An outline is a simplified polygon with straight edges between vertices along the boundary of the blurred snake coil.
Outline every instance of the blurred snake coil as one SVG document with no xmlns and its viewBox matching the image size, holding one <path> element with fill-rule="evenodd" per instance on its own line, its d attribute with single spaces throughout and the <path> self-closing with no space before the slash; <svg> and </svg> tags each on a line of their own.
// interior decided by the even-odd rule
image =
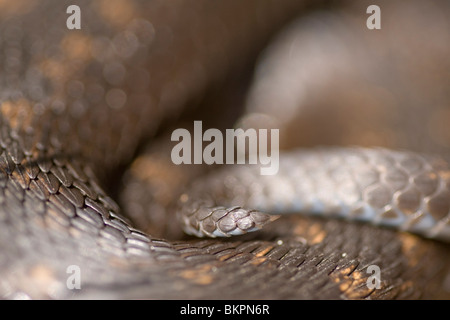
<svg viewBox="0 0 450 320">
<path fill-rule="evenodd" d="M 16 1 L 0 0 L 0 296 L 5 299 L 448 299 L 450 295 L 450 170 L 448 152 L 450 145 L 450 4 L 445 1 L 377 1 L 381 9 L 381 30 L 369 30 L 366 25 L 368 2 L 275 0 L 176 0 Z M 280 170 L 275 176 L 261 176 L 257 165 L 222 166 L 174 165 L 170 158 L 170 133 L 176 128 L 190 127 L 196 119 L 209 128 L 275 128 L 280 130 Z M 81 8 L 81 30 L 66 29 L 67 7 L 74 4 Z M 67 283 L 72 265 L 81 269 L 80 289 L 72 289 Z M 371 265 L 380 267 L 380 287 L 369 287 Z M 181 229 L 201 237 L 187 236 Z M 260 231 L 244 233 L 264 225 Z"/>
</svg>

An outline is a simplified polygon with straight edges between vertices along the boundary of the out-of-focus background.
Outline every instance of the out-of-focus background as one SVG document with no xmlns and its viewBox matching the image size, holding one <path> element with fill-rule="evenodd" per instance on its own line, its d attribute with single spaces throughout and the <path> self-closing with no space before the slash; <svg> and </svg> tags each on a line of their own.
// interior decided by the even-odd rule
<svg viewBox="0 0 450 320">
<path fill-rule="evenodd" d="M 297 15 L 275 34 L 255 59 L 238 68 L 217 85 L 213 86 L 188 109 L 181 121 L 171 125 L 161 140 L 152 146 L 145 157 L 138 158 L 129 174 L 125 176 L 126 186 L 122 202 L 133 207 L 129 212 L 139 212 L 136 216 L 141 225 L 164 225 L 167 205 L 185 183 L 204 170 L 198 166 L 189 166 L 188 170 L 169 164 L 170 151 L 174 144 L 167 145 L 171 130 L 181 127 L 191 129 L 194 120 L 203 120 L 204 129 L 211 127 L 223 129 L 235 127 L 280 129 L 280 148 L 285 149 L 329 145 L 345 145 L 376 146 L 405 149 L 429 153 L 447 154 L 450 146 L 450 3 L 446 1 L 364 1 L 328 2 Z M 377 4 L 381 10 L 381 30 L 369 30 L 365 24 L 370 15 L 366 11 L 370 4 Z M 159 228 L 151 231 L 162 236 L 176 234 L 180 236 L 179 232 Z M 155 214 L 151 217 L 140 214 L 150 207 Z M 150 171 L 143 183 L 137 172 Z M 154 194 L 157 199 L 149 199 L 148 194 Z"/>
<path fill-rule="evenodd" d="M 132 256 L 147 257 L 154 237 L 165 237 L 161 261 L 176 251 L 171 244 L 186 239 L 173 215 L 174 204 L 188 184 L 213 167 L 196 165 L 175 166 L 171 160 L 171 133 L 178 128 L 192 129 L 194 119 L 203 121 L 203 128 L 279 128 L 282 149 L 323 145 L 346 145 L 379 146 L 446 155 L 450 147 L 450 2 L 446 0 L 363 1 L 251 0 L 46 0 L 0 0 L 0 171 L 2 179 L 0 186 L 0 293 L 13 297 L 65 297 L 66 267 L 75 258 L 90 267 L 83 268 L 83 280 L 100 289 L 99 296 L 126 294 L 123 289 L 144 278 L 150 281 L 131 289 L 148 293 L 145 297 L 217 296 L 223 293 L 215 281 L 233 279 L 226 285 L 228 297 L 248 297 L 249 291 L 234 292 L 243 284 L 236 274 L 242 267 L 238 260 L 222 261 L 223 256 L 216 258 L 217 266 L 186 272 L 171 273 L 164 264 L 149 262 L 155 269 L 156 283 L 137 265 L 116 258 Z M 279 297 L 297 288 L 285 284 L 285 273 L 277 273 L 309 249 L 311 260 L 303 266 L 314 273 L 302 273 L 298 283 L 314 278 L 300 295 L 310 297 L 312 283 L 324 287 L 315 271 L 324 249 L 332 250 L 330 258 L 354 259 L 347 249 L 362 253 L 363 261 L 375 261 L 387 242 L 396 242 L 386 248 L 391 281 L 380 298 L 421 296 L 422 287 L 433 296 L 441 296 L 434 288 L 448 292 L 447 260 L 448 246 L 415 238 L 402 237 L 389 231 L 389 238 L 377 236 L 379 229 L 368 227 L 372 233 L 353 225 L 330 220 L 302 225 L 298 216 L 278 220 L 266 235 L 272 244 L 253 256 L 260 262 L 247 264 L 247 275 L 255 276 L 252 297 Z M 266 273 L 258 267 L 279 238 L 275 234 L 295 240 L 295 256 L 279 269 L 277 251 L 265 271 L 281 275 L 276 292 L 272 282 L 266 283 Z M 67 7 L 72 4 L 81 5 L 82 30 L 66 29 Z M 381 31 L 366 28 L 367 8 L 374 4 L 381 8 Z M 140 234 L 132 246 L 121 233 L 130 231 L 124 222 L 128 217 L 132 226 L 149 234 Z M 334 281 L 346 291 L 348 282 L 328 277 L 327 265 L 321 272 L 327 281 Z M 370 292 L 349 290 L 349 297 L 368 297 Z M 428 283 L 427 271 L 440 273 L 434 283 Z M 438 270 L 428 270 L 431 265 L 427 252 L 435 259 Z M 447 193 L 438 208 L 448 210 Z M 344 267 L 339 271 L 346 281 L 350 270 Z M 186 259 L 182 258 L 174 264 L 184 270 Z M 356 286 L 365 280 L 359 273 L 354 277 Z M 52 278 L 52 269 L 56 265 L 62 274 Z M 208 292 L 190 284 L 211 285 Z M 263 239 L 265 231 L 246 235 Z M 334 243 L 345 245 L 341 251 L 334 252 Z M 199 257 L 210 252 L 199 246 Z M 115 285 L 116 291 L 106 290 L 105 284 Z M 405 282 L 396 275 L 406 270 Z M 228 242 L 209 240 L 212 246 Z M 308 241 L 319 250 L 311 252 Z M 173 282 L 177 274 L 182 282 Z M 126 276 L 116 278 L 116 271 Z M 416 284 L 408 280 L 420 278 Z"/>
</svg>

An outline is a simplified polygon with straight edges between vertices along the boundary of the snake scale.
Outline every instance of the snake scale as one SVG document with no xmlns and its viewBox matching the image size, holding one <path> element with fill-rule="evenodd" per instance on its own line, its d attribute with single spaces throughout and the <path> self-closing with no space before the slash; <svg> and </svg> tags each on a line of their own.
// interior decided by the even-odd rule
<svg viewBox="0 0 450 320">
<path fill-rule="evenodd" d="M 225 122 L 235 110 L 221 116 L 219 111 L 238 101 L 255 58 L 278 29 L 293 18 L 312 9 L 306 2 L 297 0 L 197 1 L 132 1 L 116 0 L 80 1 L 19 1 L 0 1 L 0 295 L 6 299 L 128 298 L 173 299 L 404 299 L 449 298 L 450 168 L 441 148 L 436 156 L 413 152 L 431 150 L 391 151 L 391 144 L 365 138 L 369 145 L 381 145 L 388 148 L 337 147 L 290 151 L 280 155 L 280 172 L 274 176 L 260 176 L 257 165 L 205 169 L 199 166 L 177 167 L 170 163 L 167 132 L 195 114 L 194 105 L 207 117 Z M 310 126 L 291 107 L 313 103 L 302 98 L 300 88 L 312 93 L 309 83 L 327 83 L 327 69 L 340 78 L 325 90 L 316 89 L 338 105 L 336 89 L 351 83 L 349 92 L 371 107 L 379 102 L 390 107 L 394 100 L 378 85 L 375 94 L 349 73 L 347 62 L 358 63 L 338 40 L 352 42 L 352 32 L 370 32 L 364 27 L 353 29 L 323 13 L 291 27 L 302 30 L 293 42 L 289 32 L 279 38 L 280 45 L 270 52 L 250 90 L 241 124 L 248 127 L 265 125 L 280 128 L 283 148 L 295 146 L 309 134 L 298 132 Z M 408 79 L 414 78 L 424 100 L 416 99 L 415 109 L 401 112 L 400 120 L 408 114 L 426 112 L 419 104 L 448 102 L 448 53 L 424 63 L 427 68 L 439 61 L 439 67 L 416 78 L 404 56 L 390 62 Z M 306 217 L 295 214 L 283 216 L 256 232 L 220 239 L 196 238 L 182 235 L 176 221 L 176 211 L 188 232 L 204 236 L 239 234 L 273 220 L 266 213 L 310 213 Z M 82 14 L 82 30 L 66 29 L 66 8 L 71 4 L 79 4 Z M 376 54 L 385 54 L 390 50 L 367 46 L 374 55 L 373 63 L 355 68 L 367 78 L 379 65 Z M 69 265 L 81 269 L 81 289 L 70 289 L 66 284 Z M 345 135 L 334 131 L 327 121 L 342 121 L 342 114 L 329 113 L 326 120 L 311 129 L 316 132 L 331 130 L 331 136 Z M 380 288 L 367 287 L 368 266 L 379 266 L 381 274 Z M 433 123 L 436 129 L 448 113 L 442 109 Z M 427 51 L 445 52 L 448 48 L 441 42 Z M 433 31 L 440 32 L 442 21 L 434 17 Z M 350 130 L 352 139 L 373 137 Z M 364 20 L 367 3 L 357 7 Z M 369 128 L 362 119 L 355 118 L 353 123 Z M 418 7 L 426 19 L 430 9 Z M 438 12 L 449 13 L 448 4 Z M 324 106 L 322 94 L 316 103 Z M 322 42 L 326 49 L 315 52 Z M 415 13 L 404 8 L 404 16 Z M 387 87 L 394 76 L 388 73 Z M 290 71 L 297 76 L 285 78 Z"/>
</svg>

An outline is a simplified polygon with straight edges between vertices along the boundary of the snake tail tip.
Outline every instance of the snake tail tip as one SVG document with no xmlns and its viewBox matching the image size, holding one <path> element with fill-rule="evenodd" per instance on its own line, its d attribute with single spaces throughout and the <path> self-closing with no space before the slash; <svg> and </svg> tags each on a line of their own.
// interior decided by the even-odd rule
<svg viewBox="0 0 450 320">
<path fill-rule="evenodd" d="M 253 211 L 255 212 L 251 212 L 251 216 L 257 228 L 260 229 L 264 226 L 276 220 L 281 216 L 279 215 L 273 215 L 257 211 Z"/>
</svg>

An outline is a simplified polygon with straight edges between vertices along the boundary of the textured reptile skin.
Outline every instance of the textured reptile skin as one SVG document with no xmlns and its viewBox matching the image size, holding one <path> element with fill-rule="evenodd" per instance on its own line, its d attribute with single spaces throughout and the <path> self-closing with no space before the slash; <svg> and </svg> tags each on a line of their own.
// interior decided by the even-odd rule
<svg viewBox="0 0 450 320">
<path fill-rule="evenodd" d="M 328 148 L 323 150 L 317 149 L 312 151 L 302 150 L 289 154 L 284 154 L 280 162 L 280 172 L 275 176 L 260 176 L 259 166 L 238 166 L 231 170 L 227 168 L 224 172 L 214 172 L 211 178 L 197 181 L 187 195 L 181 195 L 180 218 L 184 223 L 186 231 L 197 236 L 230 236 L 260 229 L 271 220 L 271 216 L 259 212 L 243 209 L 248 208 L 274 213 L 300 212 L 307 214 L 370 222 L 377 225 L 389 226 L 446 242 L 450 242 L 450 217 L 448 200 L 450 195 L 449 165 L 443 158 L 417 155 L 413 153 L 391 151 L 386 149 L 340 148 Z M 214 206 L 218 204 L 234 206 L 229 208 Z"/>
<path fill-rule="evenodd" d="M 68 31 L 65 27 L 65 8 L 74 1 L 0 1 L 0 147 L 0 295 L 5 298 L 356 298 L 412 298 L 447 297 L 445 282 L 448 272 L 448 245 L 392 230 L 334 220 L 293 216 L 280 218 L 259 232 L 225 240 L 159 239 L 133 227 L 136 213 L 128 207 L 124 212 L 110 196 L 115 190 L 111 185 L 136 156 L 143 142 L 151 141 L 166 122 L 175 118 L 212 84 L 217 83 L 233 70 L 238 70 L 252 59 L 279 26 L 305 7 L 300 1 L 119 1 L 77 1 L 83 12 L 82 31 Z M 435 220 L 446 223 L 444 209 L 432 203 L 442 189 L 433 189 L 432 181 L 418 183 L 422 195 L 433 195 L 424 207 Z M 381 289 L 367 288 L 367 266 L 377 264 L 382 270 Z M 77 265 L 82 273 L 80 290 L 69 289 L 66 285 L 68 266 Z M 269 204 L 275 205 L 292 194 L 278 191 L 273 195 L 264 193 Z M 390 204 L 400 206 L 417 202 L 417 198 L 404 191 L 405 200 L 394 197 Z M 389 205 L 366 191 L 364 196 L 376 206 Z M 435 169 L 437 181 L 444 181 L 444 168 Z M 162 166 L 157 171 L 163 177 L 174 169 Z M 250 174 L 249 179 L 240 179 L 243 184 L 260 181 Z M 146 173 L 134 162 L 132 166 L 141 177 Z M 235 194 L 241 194 L 240 189 L 227 187 Z M 233 177 L 233 169 L 222 174 Z M 388 179 L 390 187 L 400 187 Z M 277 186 L 265 182 L 259 186 Z M 181 173 L 175 180 L 184 179 Z M 445 230 L 437 234 L 449 235 Z M 282 172 L 292 167 L 291 162 Z"/>
</svg>

